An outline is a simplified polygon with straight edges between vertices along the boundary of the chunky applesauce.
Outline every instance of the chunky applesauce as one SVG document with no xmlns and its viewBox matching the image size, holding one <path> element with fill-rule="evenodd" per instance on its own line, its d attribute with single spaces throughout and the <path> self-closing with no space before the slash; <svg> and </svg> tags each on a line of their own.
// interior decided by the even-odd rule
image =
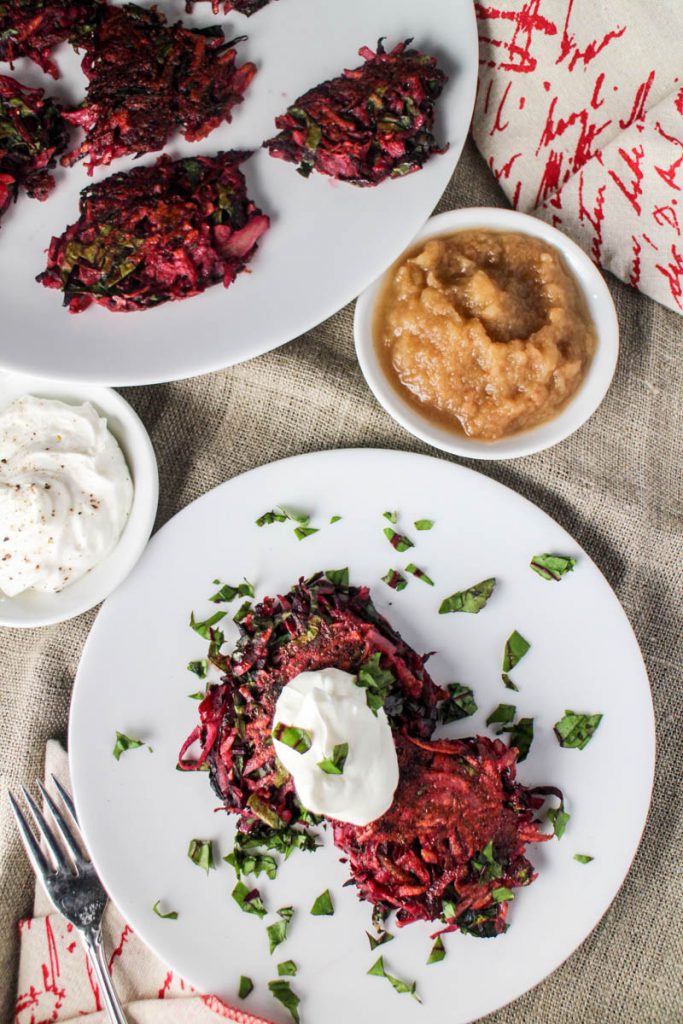
<svg viewBox="0 0 683 1024">
<path fill-rule="evenodd" d="M 596 335 L 581 290 L 556 249 L 539 238 L 517 233 L 472 229 L 428 240 L 399 260 L 390 271 L 374 317 L 374 341 L 380 362 L 393 385 L 423 416 L 474 438 L 494 441 L 545 422 L 557 414 L 577 390 L 585 374 L 596 345 Z"/>
</svg>

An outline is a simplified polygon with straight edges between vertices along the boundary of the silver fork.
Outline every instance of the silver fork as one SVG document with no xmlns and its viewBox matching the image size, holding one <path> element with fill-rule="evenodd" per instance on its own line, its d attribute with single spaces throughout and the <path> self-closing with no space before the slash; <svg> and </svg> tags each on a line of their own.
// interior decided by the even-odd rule
<svg viewBox="0 0 683 1024">
<path fill-rule="evenodd" d="M 65 846 L 71 855 L 71 861 L 65 854 L 53 830 L 26 789 L 22 787 L 24 797 L 51 858 L 46 857 L 12 794 L 8 795 L 27 853 L 36 874 L 40 878 L 53 905 L 79 932 L 97 980 L 105 1008 L 114 1024 L 127 1024 L 122 1007 L 114 989 L 105 958 L 101 924 L 108 897 L 91 863 L 81 850 L 82 840 L 74 805 L 70 796 L 53 775 L 53 781 L 72 820 L 74 828 L 70 828 L 61 812 L 39 780 L 37 785 Z"/>
</svg>

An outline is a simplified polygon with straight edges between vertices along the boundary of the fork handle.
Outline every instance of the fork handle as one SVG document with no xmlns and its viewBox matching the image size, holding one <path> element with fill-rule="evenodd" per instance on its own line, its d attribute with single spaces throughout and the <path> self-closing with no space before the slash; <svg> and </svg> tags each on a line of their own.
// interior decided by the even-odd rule
<svg viewBox="0 0 683 1024">
<path fill-rule="evenodd" d="M 81 933 L 86 950 L 97 981 L 103 1005 L 107 1011 L 113 1024 L 128 1024 L 120 1002 L 114 988 L 108 967 L 104 950 L 102 931 L 101 927 L 93 930 L 88 930 Z"/>
</svg>

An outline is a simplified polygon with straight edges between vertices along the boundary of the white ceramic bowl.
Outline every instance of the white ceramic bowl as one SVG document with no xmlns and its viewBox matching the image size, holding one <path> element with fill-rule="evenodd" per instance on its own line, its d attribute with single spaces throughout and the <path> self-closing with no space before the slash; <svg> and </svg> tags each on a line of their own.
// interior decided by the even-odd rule
<svg viewBox="0 0 683 1024">
<path fill-rule="evenodd" d="M 560 414 L 546 423 L 501 440 L 489 442 L 469 438 L 431 422 L 403 399 L 388 379 L 378 361 L 373 341 L 373 322 L 376 304 L 386 279 L 386 274 L 374 282 L 358 299 L 355 310 L 354 331 L 357 356 L 367 383 L 384 409 L 409 432 L 437 448 L 465 457 L 489 460 L 514 458 L 532 454 L 557 444 L 578 429 L 597 409 L 609 388 L 617 362 L 619 342 L 618 322 L 612 298 L 600 272 L 583 251 L 563 233 L 536 218 L 511 210 L 495 208 L 469 208 L 444 212 L 431 218 L 412 242 L 410 248 L 419 241 L 465 229 L 481 228 L 522 233 L 542 239 L 559 250 L 582 290 L 597 333 L 597 347 L 585 378 L 577 392 Z"/>
<path fill-rule="evenodd" d="M 89 401 L 106 420 L 110 430 L 120 445 L 133 480 L 134 492 L 130 514 L 120 538 L 112 552 L 89 572 L 59 593 L 50 594 L 28 591 L 11 598 L 0 596 L 0 625 L 23 628 L 50 625 L 72 618 L 94 607 L 116 589 L 137 562 L 147 543 L 154 523 L 158 501 L 158 471 L 155 453 L 144 425 L 129 404 L 116 392 L 108 388 L 62 383 L 32 376 L 9 374 L 0 374 L 0 410 L 16 399 L 27 394 L 78 404 Z"/>
</svg>

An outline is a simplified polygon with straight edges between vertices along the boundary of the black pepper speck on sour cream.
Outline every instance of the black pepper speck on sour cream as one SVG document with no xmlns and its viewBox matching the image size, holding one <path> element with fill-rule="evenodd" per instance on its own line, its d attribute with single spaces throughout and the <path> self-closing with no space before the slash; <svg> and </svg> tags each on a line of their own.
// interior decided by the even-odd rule
<svg viewBox="0 0 683 1024">
<path fill-rule="evenodd" d="M 76 407 L 56 400 L 25 396 L 13 402 L 0 413 L 0 591 L 10 598 L 28 589 L 56 593 L 86 574 L 110 553 L 121 535 L 132 505 L 133 485 L 125 459 L 106 422 L 88 402 Z"/>
</svg>

